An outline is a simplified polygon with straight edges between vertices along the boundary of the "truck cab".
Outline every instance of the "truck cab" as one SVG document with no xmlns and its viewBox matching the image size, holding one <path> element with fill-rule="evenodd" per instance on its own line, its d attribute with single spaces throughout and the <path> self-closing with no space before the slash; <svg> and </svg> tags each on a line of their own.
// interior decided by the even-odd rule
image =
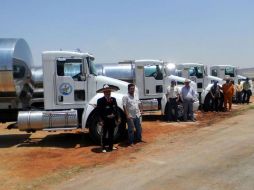
<svg viewBox="0 0 254 190">
<path fill-rule="evenodd" d="M 197 63 L 182 63 L 176 65 L 178 76 L 179 76 L 187 78 L 197 83 L 197 91 L 199 95 L 199 100 L 202 107 L 206 110 L 209 108 L 204 108 L 205 107 L 210 107 L 208 102 L 211 102 L 211 97 L 209 96 L 209 92 L 213 82 L 216 81 L 220 84 L 224 83 L 223 82 L 222 78 L 217 77 L 208 75 L 207 68 L 208 67 L 203 64 Z"/>
<path fill-rule="evenodd" d="M 227 78 L 228 77 L 233 80 L 233 81 L 235 85 L 239 82 L 243 84 L 247 77 L 243 76 L 238 74 L 238 68 L 236 66 L 230 65 L 215 65 L 210 67 L 210 72 L 212 76 L 219 77 L 223 79 Z M 249 80 L 251 87 L 251 91 L 253 88 L 253 84 L 251 80 L 249 78 L 250 82 Z M 234 101 L 235 99 L 235 95 L 234 93 L 233 100 Z"/>
<path fill-rule="evenodd" d="M 204 87 L 208 85 L 207 74 L 207 67 L 202 64 L 198 63 L 182 63 L 177 65 L 178 74 L 179 76 L 187 78 L 197 83 L 197 92 L 200 93 L 203 91 Z"/>
<path fill-rule="evenodd" d="M 94 58 L 91 54 L 72 51 L 47 51 L 42 53 L 43 78 L 44 108 L 22 111 L 18 112 L 18 127 L 21 131 L 34 132 L 38 130 L 48 131 L 67 130 L 71 130 L 80 128 L 84 131 L 88 127 L 90 136 L 99 144 L 100 140 L 101 127 L 99 124 L 99 117 L 96 106 L 97 100 L 103 96 L 103 93 L 96 93 L 97 90 L 102 88 L 105 83 L 117 86 L 119 90 L 111 95 L 115 97 L 118 105 L 119 115 L 121 119 L 121 123 L 115 128 L 115 140 L 124 134 L 125 126 L 125 117 L 123 113 L 122 98 L 128 92 L 128 83 L 115 79 L 103 76 L 97 76 L 96 70 L 93 62 Z"/>
<path fill-rule="evenodd" d="M 88 89 L 89 84 L 95 84 L 96 71 L 93 68 L 93 62 L 94 58 L 92 55 L 85 53 L 57 51 L 59 52 L 50 51 L 52 52 L 43 52 L 42 57 L 44 75 L 43 77 L 45 105 L 45 110 L 64 109 L 82 109 L 85 103 L 89 100 L 96 94 L 96 89 L 94 85 Z"/>
<path fill-rule="evenodd" d="M 210 67 L 210 72 L 212 76 L 215 76 L 223 79 L 227 77 L 231 78 L 234 82 L 234 84 L 237 84 L 240 80 L 240 82 L 245 81 L 247 77 L 243 76 L 238 74 L 238 68 L 236 66 L 228 65 L 215 65 Z"/>
</svg>

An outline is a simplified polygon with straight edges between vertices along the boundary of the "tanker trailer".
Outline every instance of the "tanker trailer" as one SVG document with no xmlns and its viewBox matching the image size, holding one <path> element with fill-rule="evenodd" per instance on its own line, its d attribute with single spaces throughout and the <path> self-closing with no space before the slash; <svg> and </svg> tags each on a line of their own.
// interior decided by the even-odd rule
<svg viewBox="0 0 254 190">
<path fill-rule="evenodd" d="M 17 114 L 19 110 L 23 110 L 23 106 L 21 102 L 20 95 L 25 83 L 26 83 L 27 79 L 31 77 L 31 67 L 33 67 L 33 62 L 32 55 L 30 49 L 28 45 L 24 39 L 8 38 L 0 38 L 0 122 L 17 121 Z M 28 85 L 32 86 L 32 82 Z"/>
</svg>

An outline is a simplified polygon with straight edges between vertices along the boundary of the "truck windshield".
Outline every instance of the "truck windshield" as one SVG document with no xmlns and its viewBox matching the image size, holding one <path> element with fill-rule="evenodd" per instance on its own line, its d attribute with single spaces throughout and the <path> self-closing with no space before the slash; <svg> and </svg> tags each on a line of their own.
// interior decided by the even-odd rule
<svg viewBox="0 0 254 190">
<path fill-rule="evenodd" d="M 217 69 L 212 69 L 211 71 L 211 75 L 214 76 L 218 77 L 216 76 L 218 76 Z"/>
<path fill-rule="evenodd" d="M 198 78 L 203 78 L 203 71 L 204 71 L 203 67 L 199 66 L 193 66 L 195 67 L 190 67 L 189 72 L 190 76 L 196 76 Z"/>
<path fill-rule="evenodd" d="M 94 64 L 94 59 L 91 57 L 87 57 L 86 60 L 87 58 L 88 67 L 89 65 L 89 70 L 90 74 L 92 74 L 96 76 L 98 75 L 97 72 L 96 68 Z"/>
<path fill-rule="evenodd" d="M 225 70 L 225 75 L 229 75 L 231 77 L 235 77 L 234 72 L 235 69 L 232 67 L 226 67 Z"/>
</svg>

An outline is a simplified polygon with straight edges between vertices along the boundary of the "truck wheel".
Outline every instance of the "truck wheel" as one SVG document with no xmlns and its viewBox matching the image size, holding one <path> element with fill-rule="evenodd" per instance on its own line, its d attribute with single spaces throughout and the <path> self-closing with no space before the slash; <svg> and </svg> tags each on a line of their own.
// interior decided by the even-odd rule
<svg viewBox="0 0 254 190">
<path fill-rule="evenodd" d="M 224 109 L 223 105 L 224 107 L 224 96 L 222 92 L 220 92 L 220 98 L 218 103 L 218 107 L 219 111 L 223 111 Z"/>
<path fill-rule="evenodd" d="M 212 98 L 210 94 L 211 93 L 208 93 L 205 98 L 203 108 L 205 112 L 210 111 L 212 107 Z"/>
<path fill-rule="evenodd" d="M 88 125 L 89 127 L 89 135 L 93 141 L 97 144 L 101 144 L 102 136 L 102 126 L 99 125 L 99 116 L 97 111 L 95 110 L 89 117 Z M 122 111 L 119 108 L 119 112 L 120 114 L 121 120 L 120 124 L 117 125 L 114 131 L 114 141 L 117 141 L 123 137 L 125 133 L 126 124 L 126 120 Z"/>
<path fill-rule="evenodd" d="M 184 109 L 183 104 L 178 104 L 177 108 L 178 114 L 178 118 L 179 120 L 183 120 L 184 113 Z"/>
<path fill-rule="evenodd" d="M 178 118 L 179 120 L 183 120 L 184 112 L 183 104 L 181 103 L 177 105 L 177 110 Z M 164 111 L 164 119 L 167 120 L 168 118 L 167 119 L 168 115 L 168 103 L 167 101 Z"/>
</svg>

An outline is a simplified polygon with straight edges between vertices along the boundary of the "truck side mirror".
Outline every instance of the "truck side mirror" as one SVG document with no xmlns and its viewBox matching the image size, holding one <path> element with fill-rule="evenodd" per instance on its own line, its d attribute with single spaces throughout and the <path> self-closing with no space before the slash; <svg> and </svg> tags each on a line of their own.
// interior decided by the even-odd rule
<svg viewBox="0 0 254 190">
<path fill-rule="evenodd" d="M 81 71 L 82 71 L 80 78 L 81 81 L 86 81 L 86 78 L 87 69 L 86 65 L 88 65 L 84 63 L 84 59 L 83 59 Z"/>
</svg>

